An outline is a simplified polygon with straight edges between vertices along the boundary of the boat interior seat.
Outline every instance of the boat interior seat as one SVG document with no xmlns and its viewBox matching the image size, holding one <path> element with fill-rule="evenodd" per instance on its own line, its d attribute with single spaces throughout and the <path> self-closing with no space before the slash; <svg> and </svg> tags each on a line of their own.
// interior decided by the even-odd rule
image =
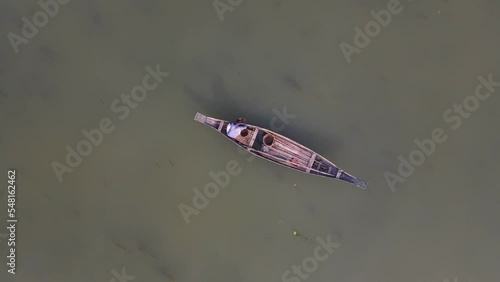
<svg viewBox="0 0 500 282">
<path fill-rule="evenodd" d="M 222 125 L 221 133 L 224 133 L 222 134 L 227 135 L 227 128 L 229 124 L 228 122 L 223 122 L 223 127 Z"/>
<path fill-rule="evenodd" d="M 261 151 L 263 146 L 263 137 L 268 133 L 263 130 L 259 130 L 253 144 L 252 148 L 256 150 Z"/>
</svg>

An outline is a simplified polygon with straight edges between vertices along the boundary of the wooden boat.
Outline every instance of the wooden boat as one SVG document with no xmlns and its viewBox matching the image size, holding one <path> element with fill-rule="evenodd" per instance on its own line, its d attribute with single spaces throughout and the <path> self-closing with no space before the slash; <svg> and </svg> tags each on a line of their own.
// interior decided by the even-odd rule
<svg viewBox="0 0 500 282">
<path fill-rule="evenodd" d="M 196 113 L 194 120 L 211 127 L 244 149 L 260 157 L 278 164 L 306 173 L 319 176 L 339 179 L 353 184 L 361 188 L 366 189 L 366 182 L 355 177 L 344 171 L 334 164 L 322 156 L 308 148 L 286 137 L 267 129 L 262 128 L 254 125 L 247 124 L 247 131 L 243 132 L 235 138 L 233 138 L 227 135 L 228 126 L 231 122 L 206 116 L 200 113 Z"/>
</svg>

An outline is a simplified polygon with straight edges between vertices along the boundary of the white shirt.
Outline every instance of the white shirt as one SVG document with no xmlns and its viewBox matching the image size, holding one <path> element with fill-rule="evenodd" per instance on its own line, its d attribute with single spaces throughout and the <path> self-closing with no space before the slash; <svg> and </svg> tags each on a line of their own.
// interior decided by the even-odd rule
<svg viewBox="0 0 500 282">
<path fill-rule="evenodd" d="M 247 125 L 237 125 L 233 123 L 229 123 L 227 127 L 227 135 L 232 138 L 236 138 L 240 133 L 243 129 L 247 128 Z"/>
</svg>

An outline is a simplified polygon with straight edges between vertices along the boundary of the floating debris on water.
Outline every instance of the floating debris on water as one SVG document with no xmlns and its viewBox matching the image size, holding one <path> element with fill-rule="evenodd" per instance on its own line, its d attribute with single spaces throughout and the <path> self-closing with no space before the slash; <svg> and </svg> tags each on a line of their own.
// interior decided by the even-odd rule
<svg viewBox="0 0 500 282">
<path fill-rule="evenodd" d="M 311 241 L 311 239 L 302 234 L 299 233 L 295 230 L 293 230 L 293 235 L 296 237 L 298 237 L 307 241 Z"/>
<path fill-rule="evenodd" d="M 130 250 L 121 244 L 119 243 L 114 242 L 113 244 L 117 247 L 127 252 L 128 253 L 130 253 Z"/>
<path fill-rule="evenodd" d="M 290 74 L 283 74 L 281 78 L 284 83 L 291 88 L 297 91 L 302 91 L 303 89 L 302 87 L 296 78 Z"/>
</svg>

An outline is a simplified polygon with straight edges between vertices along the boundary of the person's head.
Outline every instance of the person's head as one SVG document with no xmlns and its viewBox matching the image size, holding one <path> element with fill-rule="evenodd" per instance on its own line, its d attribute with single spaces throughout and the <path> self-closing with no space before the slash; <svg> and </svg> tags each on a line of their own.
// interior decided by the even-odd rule
<svg viewBox="0 0 500 282">
<path fill-rule="evenodd" d="M 239 118 L 237 119 L 236 120 L 236 124 L 242 124 L 246 121 L 245 120 L 244 118 Z"/>
</svg>

